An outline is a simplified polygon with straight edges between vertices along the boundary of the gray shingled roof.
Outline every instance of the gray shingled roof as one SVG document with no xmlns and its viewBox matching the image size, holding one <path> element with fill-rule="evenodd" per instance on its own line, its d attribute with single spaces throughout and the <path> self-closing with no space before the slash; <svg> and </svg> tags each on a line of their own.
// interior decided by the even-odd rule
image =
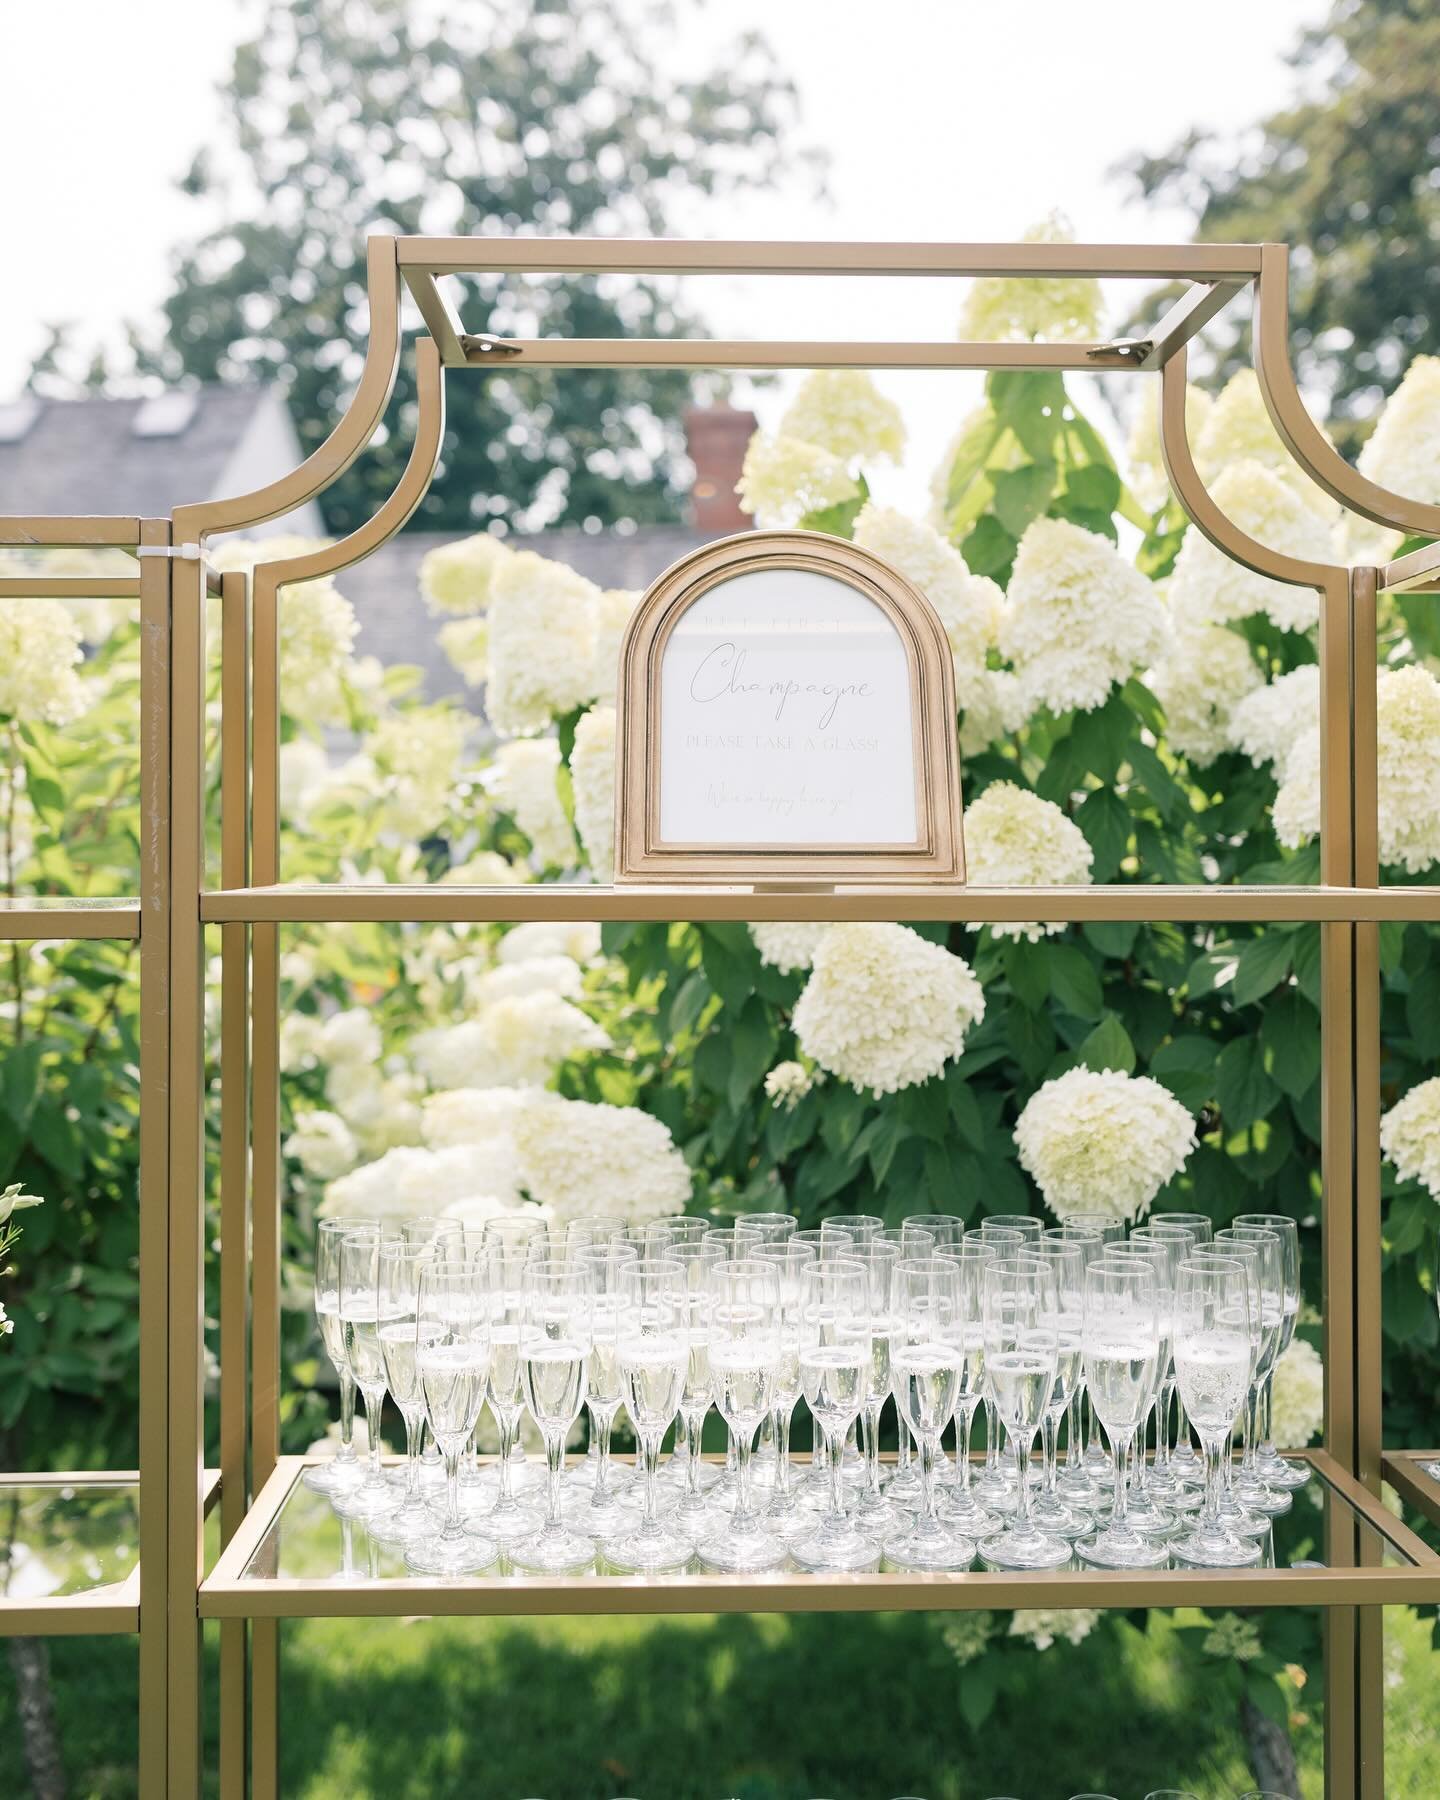
<svg viewBox="0 0 1440 1800">
<path fill-rule="evenodd" d="M 417 571 L 426 552 L 465 534 L 406 531 L 384 544 L 371 557 L 338 575 L 335 583 L 354 606 L 361 626 L 355 647 L 357 654 L 377 656 L 384 664 L 407 663 L 423 668 L 425 693 L 431 700 L 451 695 L 462 697 L 474 711 L 481 711 L 480 696 L 466 687 L 435 641 L 440 621 L 430 618 L 419 592 Z M 506 540 L 515 548 L 530 549 L 566 564 L 603 588 L 643 589 L 674 562 L 710 538 L 682 524 L 641 527 L 628 534 L 564 529 Z"/>
<path fill-rule="evenodd" d="M 137 438 L 133 432 L 135 415 L 144 402 L 103 396 L 42 403 L 40 415 L 18 443 L 0 443 L 0 513 L 166 516 L 175 505 L 213 497 L 220 477 L 267 392 L 263 387 L 211 385 L 200 388 L 195 415 L 187 427 L 173 436 Z"/>
</svg>

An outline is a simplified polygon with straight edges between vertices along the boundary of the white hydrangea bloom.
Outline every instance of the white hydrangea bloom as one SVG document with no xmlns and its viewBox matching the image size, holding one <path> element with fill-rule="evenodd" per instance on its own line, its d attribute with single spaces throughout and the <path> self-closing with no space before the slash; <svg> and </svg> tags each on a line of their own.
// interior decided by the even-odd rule
<svg viewBox="0 0 1440 1800">
<path fill-rule="evenodd" d="M 1381 1123 L 1380 1138 L 1382 1151 L 1402 1180 L 1418 1180 L 1436 1199 L 1440 1201 L 1440 1075 L 1417 1084 L 1385 1113 Z"/>
<path fill-rule="evenodd" d="M 469 727 L 464 714 L 434 706 L 384 718 L 367 740 L 367 751 L 377 779 L 372 795 L 377 826 L 383 831 L 402 834 L 408 841 L 424 835 L 440 823 L 448 809 Z"/>
<path fill-rule="evenodd" d="M 792 1060 L 779 1063 L 765 1075 L 764 1091 L 773 1104 L 789 1111 L 816 1085 L 814 1076 L 801 1063 Z"/>
<path fill-rule="evenodd" d="M 1167 642 L 1167 618 L 1153 585 L 1105 539 L 1066 521 L 1042 518 L 1034 520 L 1021 538 L 1008 591 L 1009 609 L 1001 628 L 1001 648 L 1013 664 L 1029 707 L 1048 706 L 1054 713 L 1102 706 L 1112 687 L 1161 658 Z"/>
<path fill-rule="evenodd" d="M 596 601 L 595 618 L 594 662 L 589 684 L 590 696 L 605 702 L 613 701 L 618 690 L 621 643 L 630 618 L 641 597 L 639 590 L 612 589 L 601 591 Z"/>
<path fill-rule="evenodd" d="M 1298 739 L 1310 728 L 1318 728 L 1320 682 L 1318 665 L 1310 662 L 1256 689 L 1237 702 L 1229 718 L 1228 735 L 1233 746 L 1246 754 L 1258 769 L 1271 764 L 1277 772 L 1282 771 Z"/>
<path fill-rule="evenodd" d="M 996 640 L 1005 611 L 1004 594 L 990 578 L 973 576 L 957 551 L 930 526 L 910 519 L 896 509 L 867 504 L 856 519 L 853 540 L 885 561 L 930 600 L 945 631 L 954 662 L 957 706 L 968 709 L 986 674 L 986 653 Z"/>
<path fill-rule="evenodd" d="M 765 923 L 751 923 L 748 928 L 762 961 L 784 973 L 811 967 L 815 953 L 829 928 L 828 924 L 791 921 L 777 921 Z"/>
<path fill-rule="evenodd" d="M 435 1152 L 414 1146 L 392 1148 L 373 1161 L 362 1165 L 328 1184 L 323 1201 L 317 1209 L 320 1216 L 374 1218 L 407 1210 L 427 1214 L 438 1209 L 425 1202 L 408 1207 L 402 1203 L 402 1181 L 406 1193 L 413 1193 L 433 1166 Z"/>
<path fill-rule="evenodd" d="M 1191 622 L 1183 616 L 1175 620 L 1172 641 L 1153 672 L 1150 685 L 1166 711 L 1166 743 L 1202 768 L 1231 746 L 1230 720 L 1235 706 L 1262 685 L 1263 677 L 1244 637 L 1226 626 Z"/>
<path fill-rule="evenodd" d="M 544 730 L 555 716 L 566 714 L 593 697 L 598 589 L 572 568 L 525 550 L 512 554 L 497 572 L 492 587 L 488 621 L 486 708 L 497 730 L 508 735 L 531 735 Z"/>
<path fill-rule="evenodd" d="M 494 535 L 483 532 L 430 550 L 422 560 L 419 572 L 420 590 L 432 615 L 462 616 L 484 614 L 490 602 L 495 577 L 514 553 Z"/>
<path fill-rule="evenodd" d="M 502 963 L 518 963 L 534 957 L 565 955 L 583 967 L 601 955 L 601 930 L 599 924 L 588 921 L 544 921 L 536 920 L 516 925 L 500 939 L 496 955 Z"/>
<path fill-rule="evenodd" d="M 1417 356 L 1381 411 L 1374 429 L 1356 459 L 1361 473 L 1374 482 L 1410 499 L 1432 504 L 1440 501 L 1440 356 Z"/>
<path fill-rule="evenodd" d="M 382 1041 L 380 1031 L 369 1011 L 361 1007 L 355 1007 L 330 1015 L 322 1024 L 319 1041 L 319 1056 L 328 1064 L 338 1064 L 350 1062 L 373 1065 L 378 1063 L 382 1053 Z"/>
<path fill-rule="evenodd" d="M 336 1064 L 326 1075 L 326 1099 L 344 1120 L 366 1155 L 376 1155 L 395 1146 L 413 1144 L 420 1136 L 420 1118 L 414 1077 L 408 1074 L 385 1075 L 372 1066 L 359 1063 Z"/>
<path fill-rule="evenodd" d="M 618 1217 L 637 1223 L 680 1213 L 691 1198 L 691 1173 L 663 1123 L 637 1108 L 580 1102 L 547 1095 L 517 1116 L 515 1137 L 524 1189 L 558 1224 L 588 1214 Z"/>
<path fill-rule="evenodd" d="M 314 726 L 345 723 L 348 714 L 342 684 L 349 672 L 350 656 L 360 627 L 353 607 L 327 577 L 283 586 L 278 595 L 279 686 L 282 709 L 290 717 Z"/>
<path fill-rule="evenodd" d="M 561 762 L 559 743 L 552 738 L 520 738 L 501 744 L 485 781 L 497 804 L 512 816 L 544 864 L 565 868 L 573 865 L 576 854 L 574 839 L 555 781 Z"/>
<path fill-rule="evenodd" d="M 1242 463 L 1257 464 L 1269 470 L 1327 526 L 1333 523 L 1339 511 L 1338 504 L 1309 478 L 1285 446 L 1273 424 L 1253 369 L 1241 369 L 1230 379 L 1210 408 L 1202 429 L 1191 436 L 1197 470 L 1206 486 L 1213 490 L 1226 471 Z"/>
<path fill-rule="evenodd" d="M 572 782 L 576 827 L 585 855 L 598 881 L 607 882 L 613 880 L 615 819 L 616 709 L 606 704 L 587 711 L 577 723 L 569 765 Z"/>
<path fill-rule="evenodd" d="M 832 925 L 814 952 L 812 972 L 793 1014 L 793 1029 L 802 1052 L 820 1067 L 857 1088 L 886 1094 L 925 1081 L 961 1052 L 967 1032 L 984 1017 L 985 1004 L 979 983 L 965 960 L 898 924 L 862 922 Z"/>
<path fill-rule="evenodd" d="M 443 652 L 469 688 L 481 688 L 489 679 L 488 647 L 490 626 L 484 617 L 449 620 L 440 629 L 436 637 Z"/>
<path fill-rule="evenodd" d="M 1049 1608 L 1045 1609 L 1020 1609 L 1012 1614 L 1007 1636 L 1027 1638 L 1038 1651 L 1044 1651 L 1061 1639 L 1076 1646 L 1091 1634 L 1101 1615 L 1100 1609 L 1082 1608 Z"/>
<path fill-rule="evenodd" d="M 1133 416 L 1127 444 L 1127 480 L 1132 492 L 1148 512 L 1154 513 L 1170 500 L 1172 490 L 1164 467 L 1159 434 L 1161 387 L 1158 378 L 1147 385 Z M 1206 390 L 1187 384 L 1185 411 L 1188 443 L 1194 447 L 1206 425 L 1213 403 Z"/>
<path fill-rule="evenodd" d="M 534 1100 L 533 1090 L 510 1088 L 458 1088 L 433 1093 L 421 1103 L 422 1132 L 426 1145 L 435 1149 L 468 1146 L 480 1149 L 511 1142 L 516 1117 Z"/>
<path fill-rule="evenodd" d="M 299 737 L 279 746 L 279 785 L 281 813 L 285 820 L 304 825 L 311 808 L 330 782 L 331 770 L 328 754 L 322 745 L 310 738 Z"/>
<path fill-rule="evenodd" d="M 968 693 L 962 712 L 959 736 L 961 751 L 966 756 L 976 756 L 1001 739 L 1019 731 L 1029 718 L 1031 709 L 1019 679 L 1012 671 L 987 669 Z"/>
<path fill-rule="evenodd" d="M 1271 1407 L 1271 1434 L 1278 1449 L 1304 1449 L 1322 1428 L 1324 1417 L 1324 1365 L 1319 1354 L 1307 1340 L 1296 1337 L 1277 1362 L 1274 1370 Z"/>
<path fill-rule="evenodd" d="M 359 1153 L 355 1138 L 344 1120 L 332 1112 L 315 1110 L 300 1115 L 284 1145 L 284 1154 L 298 1161 L 307 1175 L 321 1181 L 333 1181 L 353 1167 Z"/>
<path fill-rule="evenodd" d="M 470 986 L 470 995 L 477 1004 L 483 1005 L 506 998 L 540 991 L 553 992 L 569 999 L 581 993 L 582 979 L 578 965 L 568 956 L 555 955 L 533 958 L 514 964 L 503 964 L 480 974 Z"/>
<path fill-rule="evenodd" d="M 14 1329 L 14 1321 L 8 1316 L 4 1304 L 0 1302 L 0 1336 L 10 1335 Z"/>
<path fill-rule="evenodd" d="M 982 277 L 973 281 L 961 315 L 958 335 L 962 340 L 985 342 L 1036 340 L 1050 342 L 1084 341 L 1101 337 L 1103 308 L 1099 281 L 1086 277 L 1050 278 Z M 1060 213 L 1054 213 L 1025 232 L 1023 243 L 1073 243 L 1074 231 Z"/>
<path fill-rule="evenodd" d="M 1318 621 L 1318 597 L 1314 588 L 1287 584 L 1248 570 L 1216 547 L 1197 530 L 1189 530 L 1177 556 L 1168 594 L 1172 615 L 1189 623 L 1227 623 L 1263 612 L 1282 630 L 1301 631 L 1313 628 Z M 1298 558 L 1326 562 L 1334 560 L 1328 526 L 1277 474 L 1253 460 L 1227 465 L 1211 487 L 1215 503 L 1243 532 L 1273 549 Z"/>
<path fill-rule="evenodd" d="M 314 1066 L 322 1056 L 323 1036 L 323 1022 L 314 1015 L 287 1008 L 283 1013 L 279 1028 L 279 1059 L 281 1071 L 288 1073 Z"/>
<path fill-rule="evenodd" d="M 871 375 L 859 369 L 815 370 L 807 376 L 780 422 L 779 436 L 812 444 L 848 462 L 856 459 L 900 462 L 905 445 L 905 429 L 899 407 L 879 392 Z"/>
<path fill-rule="evenodd" d="M 977 1660 L 984 1654 L 996 1629 L 995 1615 L 987 1610 L 973 1610 L 942 1615 L 941 1638 L 954 1657 L 959 1666 L 964 1667 Z"/>
<path fill-rule="evenodd" d="M 433 1088 L 544 1086 L 560 1063 L 572 1056 L 610 1047 L 610 1038 L 592 1019 L 554 991 L 544 990 L 509 996 L 489 1004 L 478 1018 L 420 1033 L 411 1045 L 415 1064 Z"/>
<path fill-rule="evenodd" d="M 1377 747 L 1380 862 L 1420 875 L 1440 860 L 1440 682 L 1419 666 L 1381 670 L 1377 677 Z M 1274 825 L 1278 839 L 1292 849 L 1316 836 L 1320 828 L 1320 731 L 1317 723 L 1298 737 L 1285 763 L 1283 779 L 1274 803 Z"/>
<path fill-rule="evenodd" d="M 44 723 L 60 726 L 70 723 L 86 709 L 86 688 L 76 671 L 83 658 L 79 624 L 63 603 L 49 598 L 32 599 L 0 597 L 0 712 L 21 724 Z"/>
<path fill-rule="evenodd" d="M 769 437 L 758 433 L 750 440 L 737 489 L 741 508 L 767 527 L 791 525 L 804 516 L 857 497 L 861 491 L 843 459 L 816 445 L 788 437 Z"/>
<path fill-rule="evenodd" d="M 523 884 L 529 876 L 507 858 L 494 851 L 479 851 L 444 872 L 440 878 L 441 885 L 504 886 Z"/>
<path fill-rule="evenodd" d="M 1093 852 L 1087 838 L 1059 806 L 1010 782 L 995 782 L 966 808 L 964 822 L 967 879 L 976 885 L 1008 887 L 1090 884 Z M 1062 922 L 997 922 L 990 926 L 993 937 L 1025 938 L 1032 942 L 1065 930 Z"/>
<path fill-rule="evenodd" d="M 1231 1611 L 1220 1615 L 1202 1642 L 1202 1650 L 1207 1654 L 1239 1662 L 1251 1661 L 1263 1653 L 1263 1644 L 1258 1626 L 1253 1619 L 1243 1619 Z"/>
<path fill-rule="evenodd" d="M 1013 1132 L 1021 1164 L 1037 1183 L 1047 1204 L 1061 1221 L 1078 1212 L 1104 1213 L 1129 1223 L 1144 1215 L 1165 1183 L 1182 1170 L 1197 1141 L 1193 1118 L 1165 1087 L 1151 1078 L 1077 1067 L 1041 1085 L 1022 1111 Z"/>
</svg>

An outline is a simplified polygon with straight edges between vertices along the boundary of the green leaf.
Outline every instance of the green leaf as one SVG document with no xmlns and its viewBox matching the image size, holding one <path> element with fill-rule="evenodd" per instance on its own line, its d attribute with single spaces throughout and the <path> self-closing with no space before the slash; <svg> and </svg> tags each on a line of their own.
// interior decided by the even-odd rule
<svg viewBox="0 0 1440 1800">
<path fill-rule="evenodd" d="M 757 963 L 753 956 L 745 957 L 737 953 L 737 947 L 723 935 L 723 927 L 711 923 L 701 927 L 702 963 L 711 986 L 728 1008 L 741 1009 L 752 994 Z"/>
<path fill-rule="evenodd" d="M 1052 943 L 1044 947 L 1052 989 L 1057 1003 L 1062 1010 L 1083 1019 L 1098 1019 L 1104 1008 L 1103 994 L 1099 977 L 1091 960 L 1078 946 L 1062 943 Z"/>
<path fill-rule="evenodd" d="M 998 417 L 1011 428 L 1033 461 L 1054 460 L 1054 447 L 1063 427 L 1066 396 L 1062 375 L 1053 371 L 994 372 L 987 379 L 987 392 Z"/>
<path fill-rule="evenodd" d="M 78 1181 L 83 1173 L 84 1159 L 79 1136 L 58 1101 L 50 1095 L 42 1095 L 35 1106 L 30 1125 L 30 1135 L 35 1148 L 58 1173 L 72 1181 Z"/>
<path fill-rule="evenodd" d="M 1440 965 L 1431 964 L 1413 978 L 1406 1000 L 1406 1020 L 1417 1055 L 1428 1061 L 1440 1054 Z"/>
<path fill-rule="evenodd" d="M 1231 991 L 1236 1005 L 1250 1004 L 1271 992 L 1290 972 L 1294 944 L 1289 933 L 1271 928 L 1242 945 Z"/>
<path fill-rule="evenodd" d="M 1090 463 L 1083 467 L 1072 468 L 1066 477 L 1066 497 L 1074 506 L 1095 512 L 1109 514 L 1117 509 L 1121 496 L 1121 481 L 1113 469 L 1101 463 Z"/>
<path fill-rule="evenodd" d="M 1012 538 L 1018 541 L 1031 522 L 1043 513 L 1054 489 L 1056 470 L 1054 462 L 1037 460 L 1012 471 L 998 472 L 992 476 L 994 492 L 993 511 Z"/>
<path fill-rule="evenodd" d="M 669 1014 L 669 1033 L 677 1036 L 690 1031 L 696 1024 L 712 992 L 707 978 L 701 970 L 693 970 L 685 978 L 675 995 Z"/>
<path fill-rule="evenodd" d="M 1110 921 L 1086 922 L 1082 927 L 1082 937 L 1109 960 L 1124 960 L 1132 954 L 1139 931 L 1138 922 Z"/>
<path fill-rule="evenodd" d="M 897 1108 L 889 1106 L 868 1124 L 857 1139 L 852 1149 L 852 1156 L 857 1158 L 862 1155 L 868 1157 L 872 1177 L 877 1187 L 883 1184 L 899 1147 L 910 1134 Z"/>
<path fill-rule="evenodd" d="M 1050 989 L 1047 958 L 1043 946 L 1021 939 L 1006 939 L 1004 944 L 1003 963 L 1012 991 L 1022 1004 L 1034 1011 L 1042 1007 Z"/>
<path fill-rule="evenodd" d="M 950 1114 L 961 1137 L 973 1150 L 983 1150 L 986 1136 L 984 1120 L 979 1104 L 969 1083 L 953 1064 L 946 1071 L 945 1084 Z"/>
<path fill-rule="evenodd" d="M 1284 1093 L 1297 1100 L 1304 1095 L 1319 1075 L 1321 1059 L 1321 1034 L 1319 1013 L 1296 988 L 1271 997 L 1265 1008 L 1261 1036 L 1272 1076 Z"/>
<path fill-rule="evenodd" d="M 1118 1070 L 1127 1074 L 1133 1072 L 1137 1061 L 1134 1047 L 1122 1024 L 1113 1013 L 1108 1013 L 1080 1045 L 1076 1053 L 1075 1062 L 1096 1071 Z"/>
<path fill-rule="evenodd" d="M 967 535 L 960 546 L 965 561 L 972 574 L 1003 579 L 1013 562 L 1018 542 L 993 514 L 986 513 Z"/>
<path fill-rule="evenodd" d="M 0 1066 L 0 1102 L 15 1125 L 23 1130 L 30 1118 L 37 1097 L 42 1051 L 42 1044 L 32 1041 L 11 1052 Z"/>
<path fill-rule="evenodd" d="M 1180 1102 L 1192 1111 L 1197 1111 L 1215 1096 L 1218 1047 L 1214 1040 L 1196 1035 L 1182 1035 L 1161 1046 L 1151 1058 L 1148 1072 L 1170 1090 Z"/>
<path fill-rule="evenodd" d="M 1258 1036 L 1248 1033 L 1227 1043 L 1219 1058 L 1217 1068 L 1217 1095 L 1227 1131 L 1238 1131 L 1267 1116 L 1280 1099 L 1280 1090 L 1265 1068 L 1264 1051 Z"/>
<path fill-rule="evenodd" d="M 959 1703 L 962 1716 L 972 1732 L 979 1732 L 989 1718 L 995 1707 L 997 1674 L 990 1671 L 986 1660 L 979 1660 L 966 1667 L 961 1673 L 959 1684 Z"/>
<path fill-rule="evenodd" d="M 868 487 L 862 475 L 859 479 L 860 492 L 848 499 L 804 515 L 800 521 L 801 528 L 849 539 L 853 536 L 854 523 L 869 498 Z"/>
<path fill-rule="evenodd" d="M 1093 853 L 1092 878 L 1101 882 L 1112 879 L 1128 851 L 1132 826 L 1131 813 L 1120 796 L 1110 787 L 1101 787 L 1090 792 L 1077 811 L 1075 820 L 1089 843 Z"/>
<path fill-rule="evenodd" d="M 1223 945 L 1204 953 L 1192 962 L 1187 973 L 1185 985 L 1192 1000 L 1202 998 L 1227 986 L 1233 979 L 1239 955 L 1233 945 Z"/>
<path fill-rule="evenodd" d="M 1294 971 L 1300 991 L 1317 1009 L 1321 1003 L 1322 980 L 1321 973 L 1321 935 L 1317 926 L 1304 926 L 1294 934 L 1292 942 Z"/>
<path fill-rule="evenodd" d="M 726 1037 L 731 1057 L 727 1086 L 727 1096 L 731 1106 L 738 1111 L 752 1091 L 757 1087 L 774 1060 L 776 1045 L 776 1035 L 766 1004 L 753 994 L 746 1002 Z"/>
<path fill-rule="evenodd" d="M 1008 1008 L 1005 1023 L 1006 1036 L 1011 1052 L 1030 1081 L 1038 1081 L 1044 1073 L 1054 1053 L 1056 1040 L 1053 1028 L 1045 1015 L 1032 1013 L 1023 1007 Z"/>
<path fill-rule="evenodd" d="M 1274 1678 L 1254 1670 L 1247 1670 L 1245 1676 L 1245 1690 L 1254 1707 L 1276 1726 L 1288 1730 L 1289 1710 L 1287 1699 L 1280 1686 Z"/>
</svg>

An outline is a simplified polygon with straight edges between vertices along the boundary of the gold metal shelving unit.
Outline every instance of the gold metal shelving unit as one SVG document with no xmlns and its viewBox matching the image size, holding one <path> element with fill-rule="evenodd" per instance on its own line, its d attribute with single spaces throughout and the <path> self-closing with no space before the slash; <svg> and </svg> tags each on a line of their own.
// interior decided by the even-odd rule
<svg viewBox="0 0 1440 1800">
<path fill-rule="evenodd" d="M 1274 424 L 1304 472 L 1355 513 L 1417 537 L 1440 539 L 1440 509 L 1377 488 L 1341 460 L 1305 412 L 1288 363 L 1285 246 L 910 245 L 375 238 L 368 247 L 370 346 L 353 402 L 329 439 L 295 472 L 250 495 L 176 508 L 170 518 L 0 520 L 0 543 L 132 548 L 143 623 L 141 774 L 145 825 L 139 897 L 93 905 L 22 901 L 0 909 L 0 937 L 139 936 L 141 964 L 141 1387 L 138 1568 L 107 1594 L 0 1609 L 0 1630 L 140 1630 L 142 1794 L 191 1797 L 201 1788 L 201 1619 L 220 1621 L 220 1790 L 226 1800 L 277 1794 L 279 1620 L 297 1616 L 939 1609 L 1070 1603 L 1125 1608 L 1181 1604 L 1321 1607 L 1326 1615 L 1326 1779 L 1330 1800 L 1382 1796 L 1381 1609 L 1387 1604 L 1440 1602 L 1440 1558 L 1380 1504 L 1379 922 L 1440 920 L 1440 888 L 1379 885 L 1374 682 L 1376 596 L 1435 584 L 1440 552 L 1434 544 L 1380 568 L 1302 561 L 1259 545 L 1219 511 L 1197 474 L 1184 428 L 1186 343 L 1227 303 L 1251 296 L 1258 377 Z M 1311 1453 L 1321 1500 L 1324 1566 L 1214 1572 L 421 1580 L 383 1564 L 359 1582 L 286 1554 L 313 1501 L 279 1442 L 279 936 L 287 922 L 665 919 L 1298 921 L 1318 926 L 1322 949 L 1323 1299 L 1327 1388 L 1325 1448 Z M 1319 592 L 1322 747 L 1321 879 L 1315 887 L 1131 885 L 1049 889 L 874 885 L 756 891 L 748 886 L 297 887 L 280 884 L 278 626 L 284 584 L 341 570 L 370 554 L 409 519 L 436 471 L 450 370 L 610 367 L 1036 369 L 1159 373 L 1162 448 L 1174 491 L 1197 528 L 1247 569 Z M 448 274 L 1130 277 L 1188 284 L 1146 339 L 1086 344 L 504 340 L 467 329 L 441 289 Z M 206 538 L 276 518 L 322 492 L 363 452 L 383 418 L 402 351 L 401 290 L 408 290 L 428 330 L 414 342 L 419 408 L 410 460 L 393 494 L 366 524 L 333 546 L 216 579 L 203 561 Z M 220 1560 L 204 1573 L 203 1521 L 217 1484 L 203 1466 L 203 939 L 207 924 L 219 926 L 222 958 Z M 205 880 L 204 685 L 207 594 L 221 602 L 220 887 Z M 25 594 L 90 592 L 83 584 L 25 576 Z M 1400 1456 L 1385 1465 L 1402 1490 L 1428 1480 Z"/>
</svg>

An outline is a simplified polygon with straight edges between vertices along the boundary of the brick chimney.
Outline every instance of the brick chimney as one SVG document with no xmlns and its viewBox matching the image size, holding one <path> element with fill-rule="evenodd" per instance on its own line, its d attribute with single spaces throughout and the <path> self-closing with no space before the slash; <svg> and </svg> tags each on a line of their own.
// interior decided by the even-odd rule
<svg viewBox="0 0 1440 1800">
<path fill-rule="evenodd" d="M 687 408 L 684 418 L 688 454 L 696 469 L 690 508 L 691 522 L 698 531 L 718 536 L 752 528 L 754 520 L 740 509 L 735 489 L 740 476 L 746 449 L 758 423 L 754 414 L 723 405 Z"/>
</svg>

